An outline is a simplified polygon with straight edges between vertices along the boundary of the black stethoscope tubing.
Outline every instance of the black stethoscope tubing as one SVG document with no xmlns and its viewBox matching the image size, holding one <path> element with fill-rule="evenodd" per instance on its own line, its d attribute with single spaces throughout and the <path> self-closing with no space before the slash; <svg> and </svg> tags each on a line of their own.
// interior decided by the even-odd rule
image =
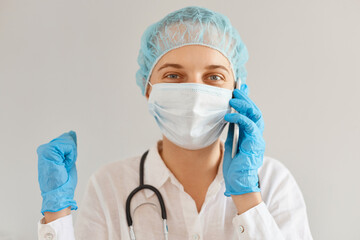
<svg viewBox="0 0 360 240">
<path fill-rule="evenodd" d="M 164 232 L 166 239 L 167 237 L 167 231 L 168 231 L 166 222 L 167 218 L 166 210 L 164 201 L 162 196 L 158 189 L 157 189 L 153 186 L 152 185 L 144 184 L 144 164 L 149 151 L 148 149 L 142 156 L 141 158 L 140 167 L 140 182 L 139 186 L 132 191 L 129 195 L 126 202 L 126 216 L 128 225 L 130 229 L 130 231 L 131 239 L 135 239 L 135 235 L 133 231 L 133 226 L 132 228 L 133 223 L 130 210 L 131 201 L 134 196 L 140 191 L 144 189 L 148 189 L 153 191 L 156 195 L 160 204 L 161 210 L 161 214 L 164 224 Z"/>
</svg>

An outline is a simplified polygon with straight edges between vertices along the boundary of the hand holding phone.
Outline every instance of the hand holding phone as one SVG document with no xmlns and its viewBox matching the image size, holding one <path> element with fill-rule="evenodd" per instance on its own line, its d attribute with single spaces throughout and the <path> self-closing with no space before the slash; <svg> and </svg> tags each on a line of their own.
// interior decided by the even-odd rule
<svg viewBox="0 0 360 240">
<path fill-rule="evenodd" d="M 230 123 L 227 138 L 225 144 L 225 149 L 223 165 L 223 174 L 225 182 L 226 190 L 224 194 L 227 196 L 235 195 L 239 195 L 251 192 L 260 192 L 260 187 L 258 170 L 263 163 L 263 158 L 265 150 L 265 142 L 263 138 L 264 121 L 263 120 L 261 111 L 259 109 L 248 96 L 248 90 L 246 84 L 242 84 L 240 89 L 234 89 L 234 98 L 230 100 L 230 106 L 234 108 L 235 112 L 226 114 L 224 119 Z"/>
</svg>

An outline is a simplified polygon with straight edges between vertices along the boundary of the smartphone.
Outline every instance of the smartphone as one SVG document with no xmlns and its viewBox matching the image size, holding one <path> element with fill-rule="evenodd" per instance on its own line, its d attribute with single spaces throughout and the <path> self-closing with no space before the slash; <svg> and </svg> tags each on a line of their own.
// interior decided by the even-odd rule
<svg viewBox="0 0 360 240">
<path fill-rule="evenodd" d="M 237 152 L 238 148 L 239 132 L 239 128 L 238 124 L 234 124 L 233 142 L 232 151 L 232 158 L 234 158 Z M 235 84 L 235 89 L 240 89 L 241 84 L 241 80 L 239 77 L 239 79 Z M 232 108 L 231 112 L 234 113 L 236 112 L 236 110 Z"/>
</svg>

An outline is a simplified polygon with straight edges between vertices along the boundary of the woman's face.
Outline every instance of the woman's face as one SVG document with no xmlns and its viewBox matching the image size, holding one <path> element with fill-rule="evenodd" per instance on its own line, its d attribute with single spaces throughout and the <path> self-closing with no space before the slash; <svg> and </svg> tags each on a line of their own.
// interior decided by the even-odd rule
<svg viewBox="0 0 360 240">
<path fill-rule="evenodd" d="M 163 56 L 154 67 L 150 80 L 152 85 L 159 83 L 199 83 L 233 90 L 235 84 L 231 67 L 227 58 L 218 51 L 209 47 L 198 45 L 191 45 L 185 46 L 170 51 Z M 148 98 L 151 91 L 151 86 L 147 85 L 146 97 Z"/>
</svg>

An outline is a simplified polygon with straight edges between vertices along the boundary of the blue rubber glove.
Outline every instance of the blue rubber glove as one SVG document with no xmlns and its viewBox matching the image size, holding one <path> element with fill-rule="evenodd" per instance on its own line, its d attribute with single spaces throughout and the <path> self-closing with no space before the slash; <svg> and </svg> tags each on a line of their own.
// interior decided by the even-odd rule
<svg viewBox="0 0 360 240">
<path fill-rule="evenodd" d="M 77 157 L 77 143 L 76 134 L 73 130 L 54 139 L 48 143 L 41 145 L 37 148 L 38 160 L 38 179 L 43 200 L 42 205 L 41 212 L 44 216 L 44 212 L 56 212 L 68 207 L 71 206 L 71 210 L 75 210 L 78 208 L 75 200 L 74 199 L 74 194 L 77 183 L 77 174 L 75 162 Z"/>
<path fill-rule="evenodd" d="M 262 136 L 264 128 L 264 123 L 261 112 L 248 96 L 248 89 L 246 84 L 242 84 L 240 89 L 235 89 L 233 93 L 235 97 L 229 101 L 230 105 L 238 112 L 234 113 L 229 113 L 225 115 L 224 119 L 230 123 L 227 138 L 225 144 L 225 150 L 223 164 L 223 173 L 226 189 L 224 196 L 239 195 L 251 192 L 260 192 L 258 174 L 258 170 L 263 163 L 263 157 L 265 149 L 265 142 Z M 234 132 L 234 124 L 238 124 L 239 128 L 239 134 L 238 149 L 234 158 L 232 158 L 232 152 Z"/>
</svg>

